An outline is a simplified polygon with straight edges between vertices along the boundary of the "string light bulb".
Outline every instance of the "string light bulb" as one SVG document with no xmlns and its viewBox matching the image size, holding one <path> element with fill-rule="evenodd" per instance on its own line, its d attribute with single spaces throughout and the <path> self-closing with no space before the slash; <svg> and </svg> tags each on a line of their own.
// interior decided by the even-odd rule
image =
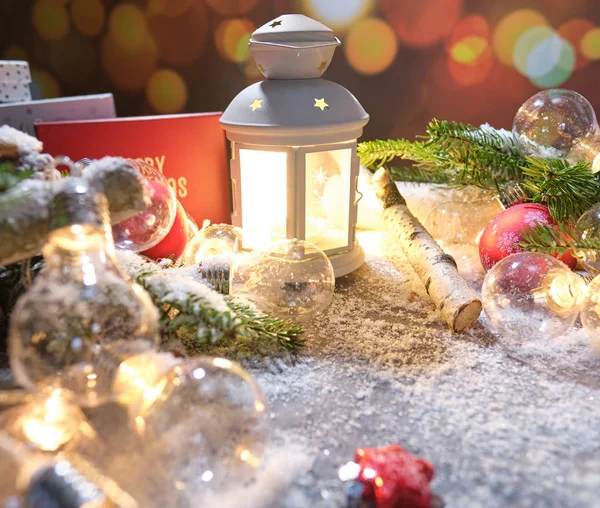
<svg viewBox="0 0 600 508">
<path fill-rule="evenodd" d="M 577 229 L 581 231 L 582 240 L 588 241 L 600 238 L 600 203 L 595 205 L 581 215 L 577 223 Z M 581 262 L 586 270 L 594 277 L 600 274 L 600 251 L 593 249 L 582 249 L 577 251 L 577 257 Z"/>
<path fill-rule="evenodd" d="M 86 420 L 85 416 L 64 391 L 56 389 L 46 394 L 39 394 L 27 403 L 21 406 L 17 406 L 5 411 L 1 416 L 1 427 L 13 438 L 30 446 L 34 449 L 44 452 L 55 452 L 70 443 L 78 437 Z"/>
<path fill-rule="evenodd" d="M 579 304 L 586 288 L 582 278 L 573 272 L 562 262 L 550 256 L 540 253 L 522 252 L 508 256 L 497 263 L 487 272 L 482 289 L 482 299 L 483 307 L 491 325 L 506 337 L 522 340 L 542 334 L 549 337 L 557 337 L 573 325 L 579 313 Z"/>
<path fill-rule="evenodd" d="M 145 388 L 137 393 L 144 400 L 136 405 L 135 427 L 153 456 L 171 475 L 175 487 L 174 491 L 184 506 L 219 505 L 208 501 L 210 496 L 217 496 L 228 486 L 249 480 L 260 465 L 269 433 L 269 420 L 267 402 L 261 389 L 249 373 L 238 364 L 223 358 L 197 357 L 176 363 L 164 376 L 144 381 Z M 158 363 L 156 369 L 162 371 L 161 358 L 154 356 Z"/>
<path fill-rule="evenodd" d="M 600 353 L 600 334 L 598 333 L 600 329 L 600 276 L 596 276 L 587 287 L 586 291 L 581 303 L 581 321 L 584 328 L 587 332 L 595 349 Z"/>
<path fill-rule="evenodd" d="M 156 348 L 159 341 L 158 312 L 145 290 L 124 274 L 117 262 L 108 224 L 108 211 L 105 197 L 93 191 L 78 179 L 72 179 L 53 201 L 51 231 L 43 251 L 46 266 L 29 289 L 18 301 L 12 315 L 9 333 L 9 348 L 10 364 L 18 383 L 27 388 L 61 388 L 69 390 L 81 406 L 90 407 L 101 405 L 113 398 L 111 384 L 117 368 L 125 358 Z"/>
</svg>

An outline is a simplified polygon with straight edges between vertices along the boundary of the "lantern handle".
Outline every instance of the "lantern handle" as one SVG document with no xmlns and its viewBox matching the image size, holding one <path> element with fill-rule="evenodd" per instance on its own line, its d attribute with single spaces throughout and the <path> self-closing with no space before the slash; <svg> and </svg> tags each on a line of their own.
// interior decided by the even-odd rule
<svg viewBox="0 0 600 508">
<path fill-rule="evenodd" d="M 341 41 L 335 36 L 335 41 L 322 42 L 318 42 L 313 44 L 308 45 L 286 44 L 276 42 L 262 41 L 250 40 L 249 45 L 261 45 L 279 47 L 294 49 L 308 49 L 326 47 L 333 45 L 337 46 L 341 45 Z"/>
</svg>

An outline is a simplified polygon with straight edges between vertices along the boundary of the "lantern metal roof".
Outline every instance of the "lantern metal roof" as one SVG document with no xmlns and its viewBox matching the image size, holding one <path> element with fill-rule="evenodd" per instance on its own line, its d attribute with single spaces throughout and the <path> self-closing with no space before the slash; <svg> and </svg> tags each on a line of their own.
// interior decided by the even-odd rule
<svg viewBox="0 0 600 508">
<path fill-rule="evenodd" d="M 303 15 L 284 15 L 266 24 L 253 33 L 250 43 L 250 47 L 259 68 L 268 79 L 251 85 L 238 94 L 226 109 L 220 120 L 229 140 L 271 146 L 280 145 L 295 146 L 343 142 L 360 137 L 363 126 L 369 121 L 369 116 L 354 96 L 342 86 L 320 77 L 328 66 L 339 41 L 326 26 Z"/>
<path fill-rule="evenodd" d="M 267 23 L 260 27 L 252 34 L 251 41 L 256 42 L 270 42 L 283 44 L 301 42 L 336 42 L 337 40 L 332 29 L 317 21 L 303 15 L 296 14 L 281 16 Z"/>
</svg>

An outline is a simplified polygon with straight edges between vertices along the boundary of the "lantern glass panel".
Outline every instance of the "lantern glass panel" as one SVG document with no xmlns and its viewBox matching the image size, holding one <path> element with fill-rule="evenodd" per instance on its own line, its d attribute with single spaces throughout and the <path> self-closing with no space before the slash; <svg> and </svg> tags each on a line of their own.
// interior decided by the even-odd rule
<svg viewBox="0 0 600 508">
<path fill-rule="evenodd" d="M 346 148 L 319 152 L 306 153 L 306 169 L 305 180 L 306 184 L 305 203 L 306 208 L 305 223 L 305 238 L 325 251 L 343 248 L 349 246 L 351 174 L 352 148 Z"/>
<path fill-rule="evenodd" d="M 242 226 L 244 233 L 244 246 L 253 249 L 266 247 L 270 242 L 286 238 L 287 198 L 287 153 L 259 150 L 239 149 L 241 188 Z"/>
</svg>

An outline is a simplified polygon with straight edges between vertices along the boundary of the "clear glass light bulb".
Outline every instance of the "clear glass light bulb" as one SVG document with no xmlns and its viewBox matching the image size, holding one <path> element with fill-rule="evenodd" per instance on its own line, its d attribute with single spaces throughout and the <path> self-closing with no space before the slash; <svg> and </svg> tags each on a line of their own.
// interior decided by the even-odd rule
<svg viewBox="0 0 600 508">
<path fill-rule="evenodd" d="M 236 363 L 222 358 L 196 357 L 176 365 L 156 385 L 153 402 L 138 404 L 139 412 L 135 420 L 138 431 L 148 446 L 149 451 L 170 473 L 181 498 L 176 506 L 190 507 L 199 506 L 219 506 L 207 502 L 208 497 L 250 480 L 261 463 L 269 431 L 269 418 L 266 400 L 260 388 L 249 373 Z M 145 399 L 148 392 L 145 389 L 142 395 Z M 146 378 L 143 384 L 150 384 Z"/>
<path fill-rule="evenodd" d="M 599 238 L 600 234 L 600 203 L 595 205 L 584 213 L 579 219 L 576 226 L 582 231 L 582 238 L 585 239 Z M 592 249 L 585 249 L 577 252 L 577 257 L 582 263 L 587 271 L 594 277 L 600 274 L 600 251 Z"/>
<path fill-rule="evenodd" d="M 565 264 L 550 256 L 539 253 L 523 252 L 508 256 L 496 264 L 486 275 L 482 289 L 482 303 L 491 325 L 506 337 L 525 340 L 530 337 L 542 336 L 557 337 L 574 324 L 579 312 L 579 303 L 585 290 L 584 280 L 569 269 Z"/>
<path fill-rule="evenodd" d="M 572 162 L 585 161 L 591 162 L 593 173 L 600 171 L 600 134 L 595 112 L 590 103 L 581 95 L 570 90 L 552 89 L 537 93 L 525 102 L 518 111 L 513 122 L 513 137 L 522 154 L 548 158 L 563 158 Z"/>
<path fill-rule="evenodd" d="M 183 256 L 182 261 L 185 265 L 194 265 L 199 263 L 207 257 L 226 254 L 235 254 L 240 252 L 242 245 L 242 229 L 228 224 L 215 224 L 201 229 L 190 241 L 187 246 Z"/>
<path fill-rule="evenodd" d="M 9 349 L 10 363 L 18 383 L 28 388 L 37 387 L 63 388 L 72 392 L 77 403 L 83 406 L 96 406 L 112 399 L 111 383 L 118 367 L 125 357 L 156 348 L 159 341 L 158 312 L 145 290 L 123 273 L 116 260 L 107 220 L 106 198 L 100 194 L 94 193 L 82 183 L 72 182 L 55 199 L 52 206 L 52 230 L 43 249 L 45 267 L 29 289 L 17 302 L 11 320 L 9 335 Z"/>
<path fill-rule="evenodd" d="M 0 431 L 0 504 L 4 507 L 14 506 L 34 508 L 41 507 L 79 508 L 106 507 L 137 508 L 148 504 L 141 505 L 118 485 L 116 481 L 105 475 L 90 462 L 83 457 L 71 452 L 61 452 L 59 456 L 52 457 L 41 455 L 5 432 Z"/>
<path fill-rule="evenodd" d="M 597 276 L 588 286 L 582 301 L 580 310 L 581 312 L 581 321 L 584 328 L 587 332 L 595 349 L 600 353 L 600 276 Z"/>
<path fill-rule="evenodd" d="M 175 220 L 177 203 L 174 191 L 170 186 L 167 179 L 160 171 L 149 165 L 135 159 L 127 159 L 128 163 L 133 167 L 143 176 L 147 194 L 150 199 L 151 203 L 146 210 L 117 224 L 112 226 L 112 233 L 116 248 L 140 252 L 150 249 L 164 239 L 171 229 Z"/>
<path fill-rule="evenodd" d="M 229 294 L 242 297 L 254 303 L 259 310 L 276 317 L 302 322 L 309 320 L 329 306 L 332 300 L 335 286 L 335 277 L 331 263 L 323 251 L 310 242 L 294 239 L 276 242 L 266 250 L 236 256 L 229 269 L 229 274 L 221 279 L 228 288 Z M 203 264 L 203 273 L 210 272 L 210 267 Z"/>
<path fill-rule="evenodd" d="M 28 403 L 13 407 L 0 413 L 0 427 L 12 437 L 36 450 L 47 452 L 55 452 L 69 444 L 73 445 L 81 433 L 86 419 L 80 408 L 74 404 L 68 394 L 61 390 L 56 389 L 46 393 L 41 393 L 34 396 Z"/>
</svg>

